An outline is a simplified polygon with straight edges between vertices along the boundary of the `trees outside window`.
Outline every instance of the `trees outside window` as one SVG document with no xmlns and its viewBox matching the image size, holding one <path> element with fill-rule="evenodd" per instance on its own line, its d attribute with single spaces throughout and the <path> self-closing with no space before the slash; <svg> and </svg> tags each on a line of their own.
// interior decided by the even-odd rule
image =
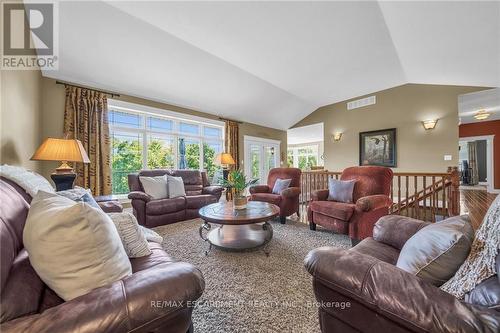
<svg viewBox="0 0 500 333">
<path fill-rule="evenodd" d="M 319 165 L 319 148 L 318 143 L 314 145 L 311 144 L 303 146 L 290 146 L 288 149 L 288 153 L 287 157 L 288 165 L 299 168 L 303 170 L 310 170 L 311 167 Z"/>
<path fill-rule="evenodd" d="M 137 106 L 137 111 L 114 109 L 112 103 L 109 103 L 109 119 L 112 142 L 112 185 L 114 194 L 128 193 L 128 174 L 144 169 L 172 169 L 179 168 L 179 138 L 184 138 L 186 163 L 186 169 L 206 170 L 210 180 L 220 167 L 215 164 L 215 156 L 223 151 L 223 126 L 216 123 L 204 123 L 183 118 L 182 119 L 171 116 L 152 115 L 140 111 L 141 106 Z"/>
</svg>

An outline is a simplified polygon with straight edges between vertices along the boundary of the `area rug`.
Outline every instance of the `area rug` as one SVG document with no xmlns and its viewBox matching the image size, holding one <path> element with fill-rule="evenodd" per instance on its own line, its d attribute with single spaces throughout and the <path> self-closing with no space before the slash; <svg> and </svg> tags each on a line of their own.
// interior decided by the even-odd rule
<svg viewBox="0 0 500 333">
<path fill-rule="evenodd" d="M 261 250 L 250 252 L 226 252 L 215 248 L 206 256 L 204 251 L 209 247 L 199 238 L 198 229 L 202 222 L 196 219 L 155 228 L 164 238 L 163 245 L 168 254 L 177 259 L 191 263 L 201 269 L 206 282 L 206 289 L 193 313 L 193 319 L 195 332 L 314 332 L 319 332 L 318 314 L 312 287 L 312 279 L 303 267 L 303 260 L 310 250 L 323 246 L 332 246 L 342 248 L 350 248 L 350 241 L 347 236 L 335 234 L 326 230 L 310 231 L 306 224 L 288 220 L 286 225 L 271 221 L 274 231 L 273 238 L 266 248 L 270 251 L 269 257 Z"/>
</svg>

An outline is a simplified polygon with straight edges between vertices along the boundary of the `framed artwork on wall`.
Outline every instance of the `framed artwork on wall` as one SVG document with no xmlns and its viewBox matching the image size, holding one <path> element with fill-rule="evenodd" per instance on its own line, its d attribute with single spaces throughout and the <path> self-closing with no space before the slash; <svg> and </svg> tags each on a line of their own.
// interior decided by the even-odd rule
<svg viewBox="0 0 500 333">
<path fill-rule="evenodd" d="M 396 167 L 396 128 L 390 129 L 378 130 L 359 133 L 359 165 L 370 165 L 392 167 Z"/>
</svg>

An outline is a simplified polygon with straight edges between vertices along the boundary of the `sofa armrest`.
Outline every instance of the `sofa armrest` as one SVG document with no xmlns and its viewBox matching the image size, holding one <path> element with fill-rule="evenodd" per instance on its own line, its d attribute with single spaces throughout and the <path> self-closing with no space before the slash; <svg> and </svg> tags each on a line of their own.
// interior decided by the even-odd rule
<svg viewBox="0 0 500 333">
<path fill-rule="evenodd" d="M 2 332 L 36 332 L 40 333 L 61 332 L 96 333 L 115 332 L 130 332 L 137 328 L 153 331 L 158 325 L 172 317 L 179 311 L 192 307 L 204 290 L 204 280 L 200 271 L 189 263 L 177 262 L 157 265 L 152 268 L 137 272 L 108 286 L 98 288 L 87 294 L 49 309 L 40 314 L 23 317 L 1 324 Z"/>
<path fill-rule="evenodd" d="M 421 279 L 390 264 L 379 260 L 374 257 L 351 251 L 329 247 L 324 247 L 310 251 L 305 260 L 305 266 L 316 282 L 351 300 L 354 304 L 353 309 L 348 311 L 357 311 L 356 316 L 363 315 L 370 316 L 374 318 L 381 316 L 412 331 L 439 332 L 445 333 L 458 332 L 497 332 L 500 325 L 500 319 L 498 314 L 495 310 L 474 306 L 461 302 L 453 296 L 426 282 Z M 373 323 L 367 319 L 349 323 L 354 328 L 361 331 L 370 331 Z M 341 314 L 346 318 L 353 317 L 345 314 Z M 337 300 L 321 299 L 325 302 Z M 325 311 L 333 311 L 326 308 Z M 317 293 L 317 297 L 322 295 Z"/>
<path fill-rule="evenodd" d="M 328 199 L 329 191 L 328 189 L 324 189 L 320 190 L 316 190 L 311 192 L 311 201 L 325 201 Z"/>
<path fill-rule="evenodd" d="M 211 186 L 207 186 L 203 187 L 202 194 L 210 194 L 216 196 L 220 196 L 223 190 L 223 187 L 215 185 L 209 185 Z"/>
<path fill-rule="evenodd" d="M 367 196 L 359 198 L 356 202 L 356 208 L 364 212 L 366 212 L 382 208 L 388 208 L 392 205 L 392 201 L 391 200 L 388 196 L 384 195 L 369 195 L 371 196 Z"/>
<path fill-rule="evenodd" d="M 261 193 L 270 193 L 270 187 L 267 185 L 253 185 L 255 186 L 251 186 L 249 189 L 250 194 Z"/>
<path fill-rule="evenodd" d="M 407 240 L 413 236 L 417 232 L 424 227 L 430 224 L 430 223 L 415 219 L 398 215 L 386 215 L 378 220 L 375 224 L 373 230 L 373 238 L 377 241 L 391 246 L 400 250 L 401 250 Z"/>
<path fill-rule="evenodd" d="M 128 194 L 128 198 L 132 200 L 141 200 L 147 202 L 151 201 L 154 198 L 144 192 L 137 191 L 133 191 Z"/>
<path fill-rule="evenodd" d="M 299 196 L 301 192 L 301 191 L 299 187 L 289 187 L 281 192 L 281 196 L 285 198 L 295 198 Z"/>
</svg>

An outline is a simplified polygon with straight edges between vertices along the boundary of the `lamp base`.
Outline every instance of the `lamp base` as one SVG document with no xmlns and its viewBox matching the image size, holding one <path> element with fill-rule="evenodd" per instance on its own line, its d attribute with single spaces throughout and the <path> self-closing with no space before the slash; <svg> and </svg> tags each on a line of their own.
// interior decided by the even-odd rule
<svg viewBox="0 0 500 333">
<path fill-rule="evenodd" d="M 64 173 L 64 174 L 55 172 L 57 173 L 55 173 L 51 174 L 51 178 L 56 186 L 56 191 L 61 191 L 68 190 L 73 188 L 74 181 L 76 178 L 76 173 Z"/>
<path fill-rule="evenodd" d="M 73 169 L 72 167 L 68 165 L 66 161 L 62 161 L 61 165 L 57 168 L 55 169 L 55 173 L 58 174 L 73 174 Z"/>
</svg>

